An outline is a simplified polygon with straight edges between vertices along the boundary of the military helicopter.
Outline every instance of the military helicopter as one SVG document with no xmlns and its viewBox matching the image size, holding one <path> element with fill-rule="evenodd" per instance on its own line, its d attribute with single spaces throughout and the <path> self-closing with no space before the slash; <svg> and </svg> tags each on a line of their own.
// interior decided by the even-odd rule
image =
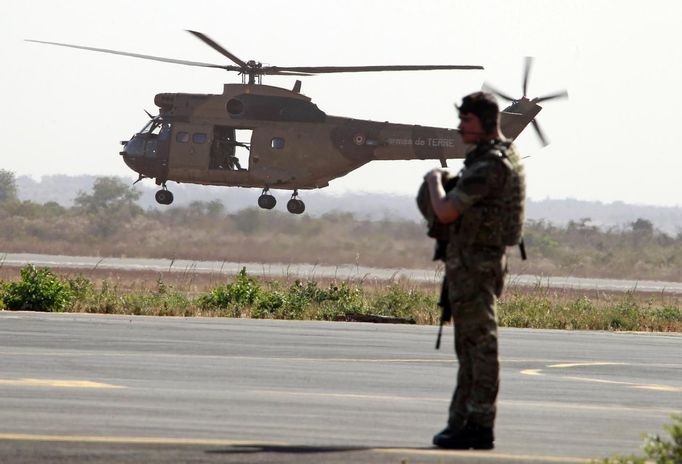
<svg viewBox="0 0 682 464">
<path fill-rule="evenodd" d="M 155 116 L 147 113 L 150 119 L 144 127 L 129 140 L 121 142 L 123 148 L 120 154 L 127 165 L 139 174 L 136 183 L 146 178 L 154 179 L 161 188 L 155 195 L 157 203 L 168 205 L 173 202 L 173 193 L 167 189 L 167 182 L 258 188 L 262 189 L 257 204 L 264 209 L 273 209 L 277 202 L 270 189 L 294 190 L 286 208 L 292 214 L 302 214 L 306 206 L 298 196 L 300 190 L 323 188 L 332 180 L 348 173 L 373 160 L 435 159 L 445 166 L 447 159 L 463 158 L 470 148 L 462 142 L 458 131 L 453 129 L 370 121 L 328 115 L 301 93 L 301 81 L 297 80 L 291 90 L 262 84 L 263 75 L 310 76 L 323 73 L 434 70 L 481 70 L 483 66 L 471 65 L 325 66 L 291 67 L 268 66 L 254 60 L 243 61 L 201 32 L 188 31 L 235 64 L 233 65 L 210 64 L 62 43 L 28 40 L 34 42 L 193 66 L 216 68 L 239 73 L 242 77 L 242 84 L 224 84 L 223 94 L 158 93 L 153 100 L 160 112 Z M 514 99 L 490 87 L 491 91 L 513 103 L 501 113 L 502 132 L 514 139 L 531 122 L 542 141 L 547 142 L 534 118 L 541 110 L 539 102 L 564 96 L 565 92 L 531 100 L 525 96 L 531 62 L 527 59 L 522 98 Z"/>
</svg>

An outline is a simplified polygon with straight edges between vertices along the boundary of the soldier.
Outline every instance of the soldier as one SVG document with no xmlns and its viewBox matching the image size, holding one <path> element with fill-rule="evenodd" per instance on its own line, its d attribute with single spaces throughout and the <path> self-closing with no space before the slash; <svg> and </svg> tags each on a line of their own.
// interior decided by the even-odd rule
<svg viewBox="0 0 682 464">
<path fill-rule="evenodd" d="M 525 193 L 525 183 L 523 169 L 519 156 L 511 142 L 505 139 L 499 128 L 499 109 L 494 97 L 489 93 L 477 92 L 464 97 L 458 109 L 460 122 L 458 128 L 463 141 L 476 146 L 466 157 L 456 185 L 447 193 L 443 185 L 445 169 L 434 169 L 425 176 L 432 208 L 437 220 L 450 226 L 446 254 L 446 288 L 455 326 L 455 349 L 459 364 L 456 387 L 450 406 L 447 427 L 433 437 L 433 444 L 442 448 L 465 449 L 492 449 L 494 440 L 493 431 L 499 380 L 496 303 L 502 292 L 506 270 L 506 246 L 521 243 Z"/>
</svg>

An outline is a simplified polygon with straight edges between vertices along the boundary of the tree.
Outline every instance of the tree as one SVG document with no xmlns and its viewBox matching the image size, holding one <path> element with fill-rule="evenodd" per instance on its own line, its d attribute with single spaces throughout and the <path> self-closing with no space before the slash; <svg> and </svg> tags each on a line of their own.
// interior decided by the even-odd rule
<svg viewBox="0 0 682 464">
<path fill-rule="evenodd" d="M 92 193 L 80 192 L 74 201 L 79 206 L 92 213 L 104 211 L 116 211 L 124 209 L 129 210 L 139 208 L 134 202 L 139 199 L 141 193 L 132 187 L 127 185 L 118 178 L 114 177 L 98 177 L 94 183 Z"/>
<path fill-rule="evenodd" d="M 649 236 L 653 235 L 654 231 L 654 227 L 651 221 L 642 218 L 638 218 L 637 220 L 631 223 L 632 230 L 636 235 L 645 236 Z"/>
<path fill-rule="evenodd" d="M 134 202 L 139 198 L 142 193 L 127 185 L 118 178 L 114 177 L 98 177 L 94 183 L 92 193 L 88 194 L 81 191 L 74 201 L 76 205 L 81 207 L 89 214 L 93 236 L 105 238 L 111 237 L 118 232 L 136 216 L 144 210 Z"/>
<path fill-rule="evenodd" d="M 15 175 L 13 172 L 2 169 L 0 169 L 0 203 L 17 200 L 17 187 Z"/>
<path fill-rule="evenodd" d="M 215 199 L 207 203 L 206 207 L 206 211 L 209 216 L 213 217 L 217 217 L 223 214 L 225 209 L 224 205 L 219 199 Z"/>
</svg>

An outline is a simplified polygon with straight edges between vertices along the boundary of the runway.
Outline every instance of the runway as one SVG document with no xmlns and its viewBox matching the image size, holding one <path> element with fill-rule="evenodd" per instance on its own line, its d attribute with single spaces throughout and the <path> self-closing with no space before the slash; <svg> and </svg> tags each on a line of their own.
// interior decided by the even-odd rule
<svg viewBox="0 0 682 464">
<path fill-rule="evenodd" d="M 431 269 L 381 268 L 348 265 L 328 266 L 314 264 L 250 263 L 243 263 L 219 261 L 199 261 L 160 259 L 93 257 L 29 254 L 0 253 L 0 265 L 9 266 L 22 266 L 31 263 L 37 266 L 84 269 L 152 270 L 157 272 L 210 273 L 237 274 L 244 266 L 251 275 L 275 278 L 291 277 L 308 278 L 324 278 L 382 280 L 406 279 L 419 282 L 439 282 L 442 277 L 442 269 L 435 266 Z M 682 282 L 564 277 L 511 274 L 508 278 L 510 285 L 537 287 L 624 292 L 632 291 L 682 294 Z"/>
<path fill-rule="evenodd" d="M 660 432 L 672 413 L 682 413 L 682 337 L 678 335 L 506 329 L 500 330 L 502 379 L 494 452 L 463 452 L 435 450 L 430 445 L 431 436 L 443 427 L 457 367 L 451 349 L 434 350 L 436 327 L 377 324 L 194 318 L 175 318 L 9 312 L 0 313 L 0 462 L 150 463 L 325 462 L 411 463 L 572 462 L 638 451 L 642 432 Z"/>
</svg>

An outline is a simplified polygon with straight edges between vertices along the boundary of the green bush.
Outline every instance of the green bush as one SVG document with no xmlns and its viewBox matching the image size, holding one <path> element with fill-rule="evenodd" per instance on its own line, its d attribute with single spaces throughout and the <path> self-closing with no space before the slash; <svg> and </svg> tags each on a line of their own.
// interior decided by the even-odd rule
<svg viewBox="0 0 682 464">
<path fill-rule="evenodd" d="M 628 293 L 624 299 L 612 307 L 608 309 L 609 327 L 606 329 L 613 330 L 637 330 L 640 326 L 640 310 L 638 302 L 634 298 L 632 294 Z"/>
<path fill-rule="evenodd" d="M 374 298 L 371 304 L 372 312 L 378 315 L 394 317 L 406 319 L 413 319 L 415 315 L 420 312 L 427 312 L 436 308 L 437 302 L 435 297 L 413 289 L 407 289 L 399 284 L 394 284 L 389 287 L 387 292 L 379 295 Z"/>
<path fill-rule="evenodd" d="M 81 301 L 86 299 L 90 297 L 94 292 L 94 284 L 88 279 L 81 275 L 71 278 L 67 278 L 66 281 L 72 294 L 73 300 L 76 301 Z"/>
<path fill-rule="evenodd" d="M 367 305 L 365 304 L 363 292 L 360 288 L 350 286 L 343 281 L 340 285 L 332 284 L 326 289 L 320 289 L 316 296 L 316 300 L 319 304 L 320 308 L 317 314 L 317 319 L 328 320 L 333 320 L 345 316 L 357 314 L 367 314 L 368 310 Z"/>
<path fill-rule="evenodd" d="M 57 311 L 61 311 L 72 301 L 73 295 L 69 284 L 60 280 L 52 271 L 46 268 L 37 269 L 34 265 L 30 264 L 21 269 L 21 281 L 7 284 L 2 298 L 6 307 L 11 310 Z"/>
<path fill-rule="evenodd" d="M 248 276 L 245 267 L 241 269 L 233 283 L 222 285 L 217 287 L 207 294 L 198 298 L 198 303 L 201 307 L 206 309 L 217 308 L 239 308 L 254 304 L 258 296 L 261 292 L 261 287 L 255 279 Z"/>
<path fill-rule="evenodd" d="M 296 317 L 287 317 L 290 313 L 286 310 L 288 306 L 288 300 L 287 295 L 277 290 L 265 292 L 260 293 L 257 301 L 251 315 L 254 318 L 277 318 L 292 319 Z"/>
<path fill-rule="evenodd" d="M 682 322 L 682 310 L 678 307 L 669 305 L 655 311 L 653 315 L 656 319 L 664 321 Z"/>
<path fill-rule="evenodd" d="M 682 415 L 672 415 L 673 423 L 664 425 L 664 429 L 670 434 L 670 440 L 660 437 L 659 435 L 645 434 L 644 452 L 647 457 L 642 457 L 633 455 L 625 456 L 616 456 L 610 459 L 608 458 L 601 461 L 592 461 L 604 464 L 643 464 L 652 462 L 658 464 L 678 464 L 682 463 Z"/>
</svg>

